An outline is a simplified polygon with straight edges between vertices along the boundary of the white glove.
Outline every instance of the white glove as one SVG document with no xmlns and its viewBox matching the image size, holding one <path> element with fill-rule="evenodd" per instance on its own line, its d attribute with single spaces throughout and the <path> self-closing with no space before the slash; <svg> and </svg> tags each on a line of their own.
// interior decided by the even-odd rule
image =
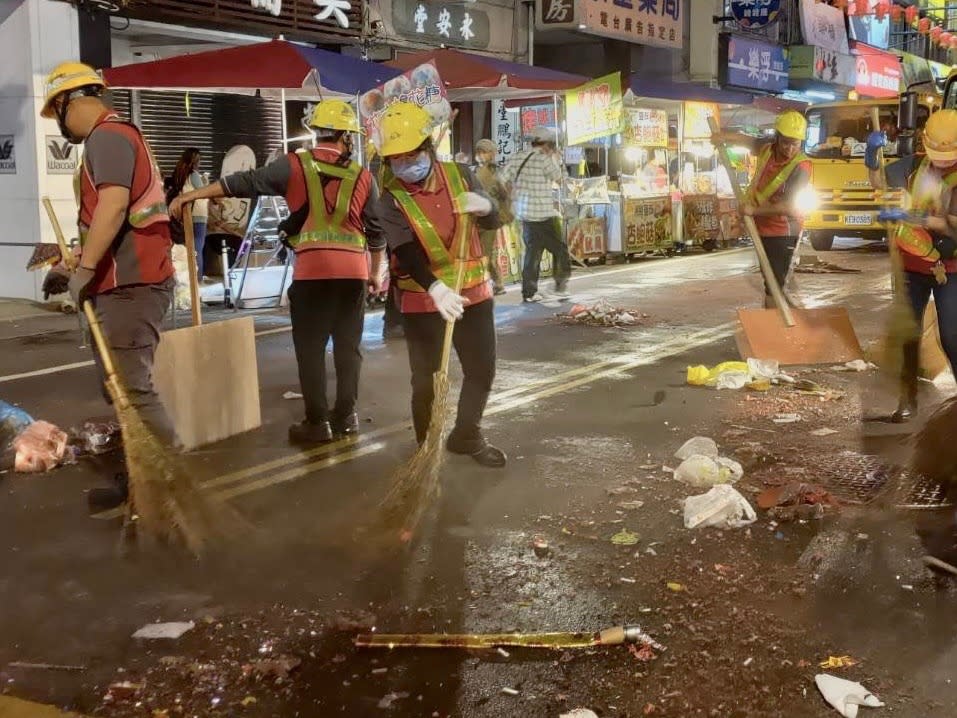
<svg viewBox="0 0 957 718">
<path fill-rule="evenodd" d="M 435 304 L 441 316 L 447 321 L 454 321 L 459 319 L 463 316 L 466 300 L 460 295 L 456 293 L 441 280 L 438 280 L 429 287 L 428 292 Z"/>
<path fill-rule="evenodd" d="M 473 192 L 466 192 L 459 197 L 457 203 L 460 213 L 465 213 L 474 214 L 480 216 L 487 216 L 492 210 L 492 204 L 490 200 L 483 196 Z"/>
</svg>

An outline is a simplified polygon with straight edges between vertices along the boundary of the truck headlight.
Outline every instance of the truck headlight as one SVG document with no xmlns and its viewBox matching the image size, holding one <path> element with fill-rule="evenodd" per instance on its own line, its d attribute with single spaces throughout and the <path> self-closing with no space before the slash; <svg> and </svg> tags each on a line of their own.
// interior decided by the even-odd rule
<svg viewBox="0 0 957 718">
<path fill-rule="evenodd" d="M 796 210 L 802 214 L 807 214 L 819 208 L 820 204 L 820 199 L 812 186 L 806 186 L 797 193 L 794 201 Z"/>
</svg>

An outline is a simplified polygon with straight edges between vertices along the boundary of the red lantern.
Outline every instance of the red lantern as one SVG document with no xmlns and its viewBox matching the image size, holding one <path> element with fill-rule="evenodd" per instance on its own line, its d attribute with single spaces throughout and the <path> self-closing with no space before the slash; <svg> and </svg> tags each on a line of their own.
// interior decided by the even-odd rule
<svg viewBox="0 0 957 718">
<path fill-rule="evenodd" d="M 918 6 L 913 5 L 906 7 L 905 15 L 905 19 L 907 24 L 911 25 L 917 20 L 919 13 Z"/>
<path fill-rule="evenodd" d="M 925 35 L 929 34 L 931 27 L 931 21 L 929 17 L 921 18 L 918 24 L 918 33 Z"/>
<path fill-rule="evenodd" d="M 931 41 L 936 44 L 939 43 L 941 36 L 943 32 L 943 28 L 939 26 L 934 26 L 936 27 L 931 28 L 929 33 Z"/>
<path fill-rule="evenodd" d="M 890 13 L 892 21 L 896 23 L 900 23 L 904 15 L 904 9 L 902 6 L 892 3 L 890 6 Z"/>
<path fill-rule="evenodd" d="M 957 35 L 952 35 L 949 43 L 950 49 L 957 50 Z"/>
<path fill-rule="evenodd" d="M 951 47 L 951 43 L 954 37 L 951 33 L 944 31 L 939 35 L 938 42 L 942 48 L 947 49 Z"/>
<path fill-rule="evenodd" d="M 880 1 L 875 7 L 875 15 L 878 21 L 883 21 L 888 13 L 888 6 L 886 2 Z"/>
</svg>

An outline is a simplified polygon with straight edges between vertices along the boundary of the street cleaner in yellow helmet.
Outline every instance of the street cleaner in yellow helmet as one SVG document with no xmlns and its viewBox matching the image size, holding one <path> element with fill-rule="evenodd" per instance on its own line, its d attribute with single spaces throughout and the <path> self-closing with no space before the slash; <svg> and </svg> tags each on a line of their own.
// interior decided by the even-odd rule
<svg viewBox="0 0 957 718">
<path fill-rule="evenodd" d="M 774 140 L 761 146 L 750 136 L 735 133 L 723 134 L 715 140 L 750 147 L 757 155 L 757 166 L 754 176 L 746 194 L 747 200 L 740 210 L 743 215 L 753 216 L 774 275 L 779 284 L 784 287 L 788 279 L 794 254 L 803 226 L 800 196 L 810 190 L 811 164 L 802 149 L 806 137 L 807 123 L 804 117 L 796 111 L 787 111 L 776 117 Z M 765 307 L 774 307 L 770 289 L 765 286 Z"/>
<path fill-rule="evenodd" d="M 909 210 L 885 210 L 880 216 L 882 220 L 899 222 L 893 237 L 903 265 L 904 287 L 917 327 L 921 327 L 925 310 L 932 294 L 935 301 L 942 347 L 952 367 L 957 367 L 957 241 L 957 111 L 948 109 L 932 114 L 925 125 L 922 136 L 925 155 L 906 157 L 887 166 L 885 176 L 881 173 L 878 151 L 887 141 L 883 133 L 875 132 L 868 137 L 865 161 L 869 169 L 872 184 L 879 188 L 892 187 L 907 188 L 910 202 Z M 896 422 L 906 422 L 917 410 L 920 330 L 916 335 L 904 343 L 900 403 L 892 418 Z"/>
<path fill-rule="evenodd" d="M 161 177 L 145 139 L 137 127 L 123 120 L 102 101 L 106 84 L 92 68 L 79 62 L 64 62 L 47 75 L 41 117 L 57 121 L 62 136 L 73 144 L 83 144 L 84 151 L 75 186 L 79 208 L 78 227 L 80 242 L 77 269 L 71 274 L 63 263 L 49 272 L 44 284 L 45 296 L 68 289 L 79 309 L 86 300 L 92 304 L 113 354 L 117 372 L 132 402 L 152 432 L 169 446 L 176 445 L 175 431 L 152 385 L 152 367 L 163 320 L 169 307 L 174 282 L 169 221 Z M 89 492 L 90 509 L 97 511 L 120 506 L 127 498 L 126 475 L 120 470 L 113 486 Z M 103 379 L 98 353 L 94 352 Z"/>
<path fill-rule="evenodd" d="M 456 421 L 445 445 L 450 452 L 469 456 L 485 467 L 503 467 L 506 462 L 506 454 L 486 441 L 480 426 L 495 374 L 496 346 L 493 299 L 478 231 L 473 225 L 469 234 L 461 295 L 455 291 L 456 266 L 461 247 L 455 242 L 458 226 L 470 213 L 480 229 L 496 229 L 501 223 L 496 205 L 483 191 L 468 167 L 438 161 L 431 138 L 432 122 L 428 112 L 414 104 L 399 102 L 388 107 L 380 123 L 381 146 L 379 150 L 386 164 L 379 215 L 399 274 L 399 306 L 402 310 L 412 378 L 412 415 L 417 441 L 424 442 L 429 426 L 433 401 L 433 373 L 439 369 L 446 321 L 456 321 L 452 340 L 462 368 L 463 378 Z"/>
<path fill-rule="evenodd" d="M 378 190 L 372 175 L 352 158 L 353 136 L 361 134 L 354 108 L 342 100 L 323 100 L 316 105 L 307 124 L 316 132 L 316 148 L 287 153 L 262 168 L 233 174 L 198 190 L 185 193 L 171 202 L 171 211 L 178 217 L 184 203 L 203 198 L 285 196 L 291 215 L 280 227 L 285 243 L 295 252 L 293 278 L 289 296 L 293 338 L 305 408 L 305 420 L 290 427 L 289 442 L 299 445 L 322 443 L 359 432 L 359 423 L 356 411 L 362 358 L 360 350 L 367 283 L 378 293 L 385 245 L 377 215 Z M 331 337 L 336 375 L 336 401 L 330 411 L 326 394 L 326 349 Z"/>
</svg>

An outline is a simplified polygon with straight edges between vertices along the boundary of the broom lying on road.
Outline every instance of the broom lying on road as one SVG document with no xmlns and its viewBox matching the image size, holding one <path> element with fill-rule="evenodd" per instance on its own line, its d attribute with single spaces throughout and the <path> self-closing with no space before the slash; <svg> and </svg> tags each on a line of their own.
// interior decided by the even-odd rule
<svg viewBox="0 0 957 718">
<path fill-rule="evenodd" d="M 410 460 L 393 475 L 391 488 L 380 506 L 381 522 L 388 533 L 395 531 L 403 543 L 409 541 L 428 507 L 439 493 L 439 473 L 444 455 L 443 446 L 448 406 L 449 382 L 448 372 L 455 322 L 447 320 L 441 357 L 438 370 L 433 374 L 434 397 L 431 409 L 430 421 L 426 437 Z M 461 292 L 464 277 L 465 261 L 472 225 L 471 214 L 461 213 L 457 225 L 457 232 L 453 244 L 456 267 L 455 293 Z"/>
<path fill-rule="evenodd" d="M 216 506 L 201 492 L 171 447 L 167 446 L 150 430 L 130 401 L 116 372 L 112 353 L 106 341 L 92 304 L 88 300 L 82 305 L 106 376 L 105 384 L 114 406 L 121 429 L 129 483 L 129 498 L 127 516 L 139 535 L 184 545 L 197 556 L 206 543 L 214 538 L 223 538 L 232 531 L 235 514 L 225 505 Z M 61 228 L 49 200 L 45 197 L 43 202 L 55 231 L 64 263 L 72 270 L 76 267 L 72 254 L 66 245 Z"/>
<path fill-rule="evenodd" d="M 356 647 L 383 648 L 407 647 L 428 648 L 450 648 L 483 649 L 502 647 L 547 648 L 551 649 L 578 648 L 642 643 L 662 652 L 666 648 L 655 641 L 639 627 L 634 625 L 609 628 L 599 632 L 549 633 L 460 634 L 360 634 L 355 640 Z"/>
</svg>

